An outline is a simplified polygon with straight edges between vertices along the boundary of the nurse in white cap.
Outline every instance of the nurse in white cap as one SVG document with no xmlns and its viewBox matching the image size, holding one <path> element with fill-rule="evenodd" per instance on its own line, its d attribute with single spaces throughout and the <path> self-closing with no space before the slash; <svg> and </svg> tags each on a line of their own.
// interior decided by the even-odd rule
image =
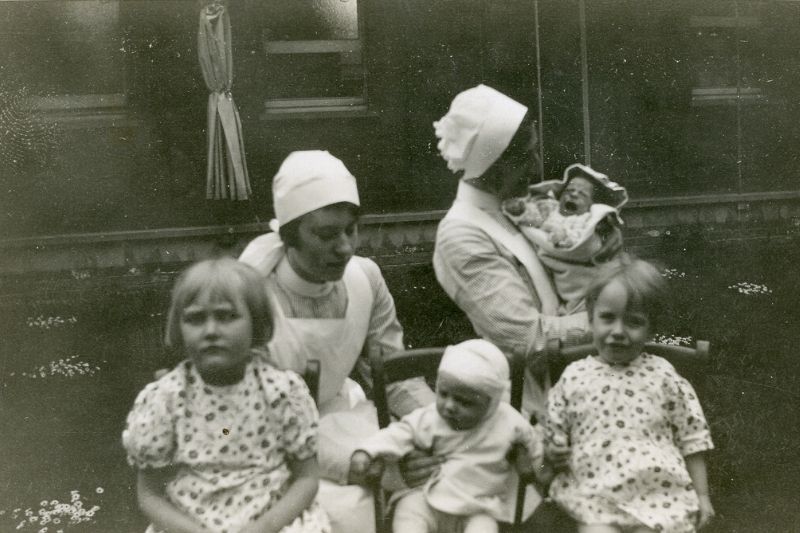
<svg viewBox="0 0 800 533">
<path fill-rule="evenodd" d="M 393 300 L 377 265 L 367 258 L 356 256 L 360 202 L 355 179 L 342 162 L 326 151 L 297 151 L 285 159 L 273 181 L 273 199 L 276 218 L 271 224 L 273 231 L 254 239 L 239 258 L 262 272 L 274 305 L 275 332 L 268 346 L 268 357 L 280 368 L 303 372 L 309 359 L 318 359 L 321 363 L 319 398 L 320 421 L 319 458 L 322 480 L 318 497 L 331 519 L 335 533 L 369 532 L 374 525 L 372 496 L 360 486 L 348 485 L 349 458 L 360 442 L 378 429 L 375 409 L 357 383 L 348 377 L 355 371 L 369 367 L 358 360 L 364 346 L 387 354 L 403 349 L 402 329 L 397 319 Z M 398 417 L 434 400 L 434 395 L 421 379 L 401 383 L 389 390 L 390 407 Z"/>
<path fill-rule="evenodd" d="M 558 317 L 558 299 L 552 280 L 526 239 L 501 211 L 501 200 L 523 194 L 535 171 L 537 138 L 533 120 L 527 107 L 491 87 L 479 85 L 459 93 L 454 99 L 448 111 L 434 126 L 439 150 L 449 169 L 460 176 L 455 200 L 438 227 L 433 258 L 435 274 L 442 288 L 468 317 L 478 335 L 498 346 L 509 356 L 525 355 L 533 369 L 538 363 L 537 358 L 549 338 L 576 341 L 588 339 L 588 320 L 585 312 Z M 544 390 L 529 372 L 524 381 L 523 410 L 528 414 L 543 415 L 545 401 Z M 526 516 L 538 503 L 538 496 L 528 489 L 526 503 Z"/>
</svg>

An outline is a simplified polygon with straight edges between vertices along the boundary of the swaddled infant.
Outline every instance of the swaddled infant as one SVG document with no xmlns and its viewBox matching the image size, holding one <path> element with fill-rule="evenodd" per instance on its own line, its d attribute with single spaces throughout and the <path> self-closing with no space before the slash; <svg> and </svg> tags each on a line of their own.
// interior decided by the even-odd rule
<svg viewBox="0 0 800 533">
<path fill-rule="evenodd" d="M 563 179 L 547 181 L 530 186 L 528 196 L 506 200 L 502 206 L 503 212 L 520 230 L 533 245 L 540 258 L 553 276 L 557 292 L 562 303 L 562 312 L 568 314 L 584 309 L 583 299 L 586 285 L 595 274 L 596 265 L 615 258 L 601 256 L 606 241 L 612 233 L 618 232 L 621 222 L 618 209 L 628 200 L 625 188 L 609 180 L 607 176 L 581 164 L 574 164 L 565 170 Z"/>
<path fill-rule="evenodd" d="M 526 197 L 507 200 L 503 205 L 503 212 L 521 228 L 538 228 L 545 232 L 549 241 L 558 248 L 571 248 L 579 241 L 590 223 L 590 209 L 594 202 L 595 186 L 590 180 L 582 177 L 574 177 L 566 186 L 557 198 L 533 194 Z"/>
</svg>

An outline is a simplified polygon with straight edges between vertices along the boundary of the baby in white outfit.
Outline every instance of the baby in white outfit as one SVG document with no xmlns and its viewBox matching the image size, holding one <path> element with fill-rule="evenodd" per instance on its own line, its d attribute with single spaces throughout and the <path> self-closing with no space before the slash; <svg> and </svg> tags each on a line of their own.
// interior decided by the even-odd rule
<svg viewBox="0 0 800 533">
<path fill-rule="evenodd" d="M 432 476 L 422 489 L 411 489 L 399 499 L 394 513 L 393 531 L 400 533 L 432 533 L 444 531 L 463 531 L 467 533 L 490 533 L 498 531 L 498 521 L 512 522 L 515 502 L 511 488 L 515 473 L 527 474 L 542 471 L 543 455 L 542 433 L 507 403 L 509 367 L 505 356 L 495 345 L 477 338 L 446 348 L 438 371 L 435 403 L 418 409 L 370 437 L 351 457 L 351 472 L 356 476 L 362 476 L 374 466 L 373 462 L 383 460 L 397 460 L 414 449 L 428 450 L 444 458 L 440 470 Z M 513 466 L 509 461 L 509 455 L 515 457 Z"/>
</svg>

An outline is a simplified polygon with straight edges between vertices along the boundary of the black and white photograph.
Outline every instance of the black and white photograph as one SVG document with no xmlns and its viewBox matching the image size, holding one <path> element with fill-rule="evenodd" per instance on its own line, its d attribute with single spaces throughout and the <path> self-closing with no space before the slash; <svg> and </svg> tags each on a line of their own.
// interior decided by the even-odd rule
<svg viewBox="0 0 800 533">
<path fill-rule="evenodd" d="M 0 0 L 0 533 L 800 533 L 800 92 L 800 0 Z"/>
</svg>

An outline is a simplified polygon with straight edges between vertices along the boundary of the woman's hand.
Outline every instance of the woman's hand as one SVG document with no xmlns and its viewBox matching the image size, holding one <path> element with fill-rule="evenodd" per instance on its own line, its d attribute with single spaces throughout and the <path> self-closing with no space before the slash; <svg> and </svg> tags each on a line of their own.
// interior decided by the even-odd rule
<svg viewBox="0 0 800 533">
<path fill-rule="evenodd" d="M 441 457 L 422 450 L 414 450 L 403 457 L 399 464 L 400 472 L 403 480 L 409 488 L 414 488 L 422 485 L 438 470 L 443 460 Z"/>
<path fill-rule="evenodd" d="M 705 527 L 712 519 L 715 515 L 715 511 L 711 503 L 709 494 L 699 495 L 699 506 L 698 529 Z"/>
</svg>

